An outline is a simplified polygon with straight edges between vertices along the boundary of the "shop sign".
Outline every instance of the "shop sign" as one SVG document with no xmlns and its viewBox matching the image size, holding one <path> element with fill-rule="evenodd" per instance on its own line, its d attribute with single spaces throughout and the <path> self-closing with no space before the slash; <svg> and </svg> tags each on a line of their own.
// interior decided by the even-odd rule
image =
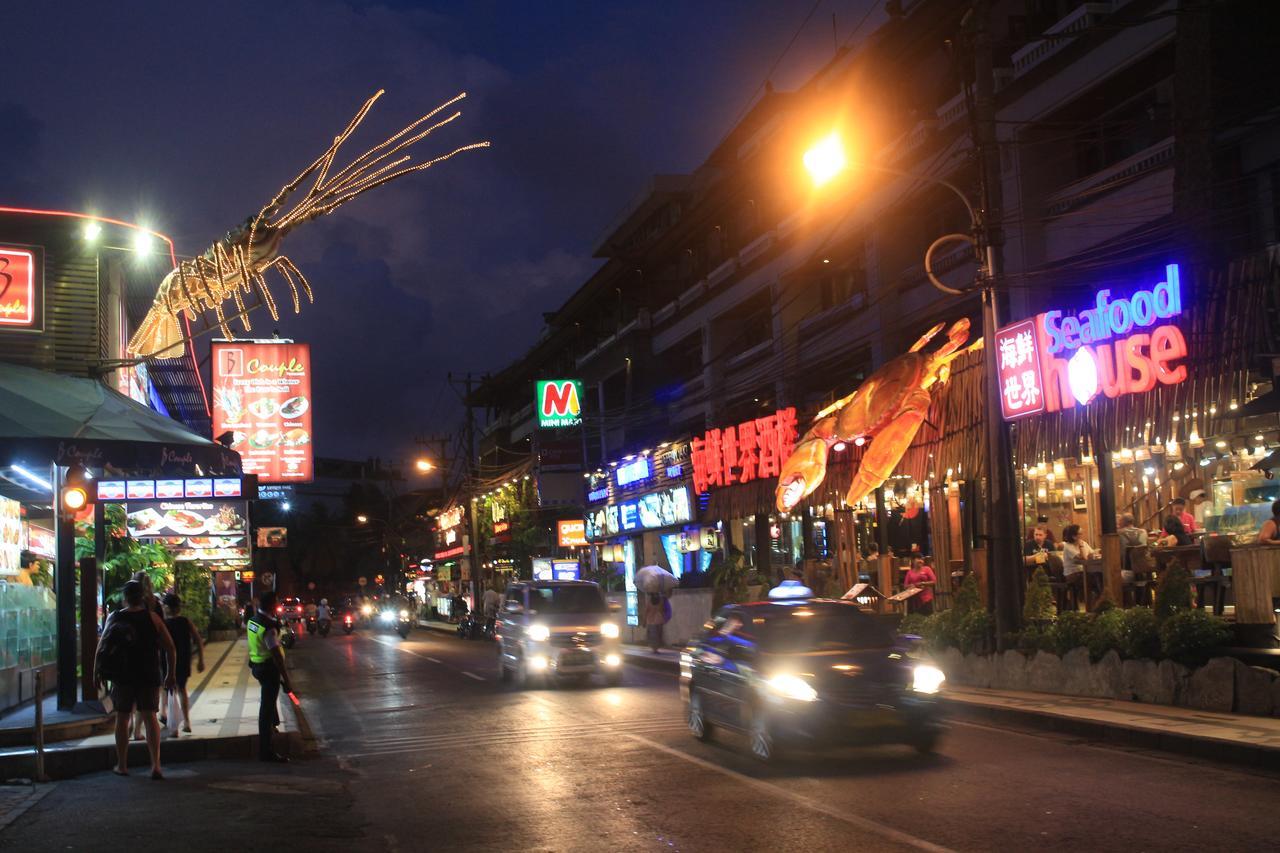
<svg viewBox="0 0 1280 853">
<path fill-rule="evenodd" d="M 607 500 L 609 493 L 608 484 L 603 486 L 589 490 L 587 494 L 587 501 L 591 503 Z"/>
<path fill-rule="evenodd" d="M 558 543 L 560 547 L 581 547 L 588 544 L 585 535 L 585 520 L 581 519 L 558 520 Z"/>
<path fill-rule="evenodd" d="M 691 506 L 687 487 L 681 486 L 648 494 L 641 497 L 600 508 L 589 513 L 584 524 L 586 539 L 594 539 L 637 530 L 649 530 L 688 522 L 692 520 Z"/>
<path fill-rule="evenodd" d="M 580 567 L 577 561 L 557 560 L 546 558 L 532 558 L 532 572 L 534 580 L 544 580 L 571 581 L 580 579 Z"/>
<path fill-rule="evenodd" d="M 27 523 L 27 549 L 37 555 L 50 558 L 56 558 L 56 539 L 53 531 L 43 527 Z"/>
<path fill-rule="evenodd" d="M 311 363 L 309 345 L 290 342 L 218 341 L 211 346 L 213 390 L 213 434 L 215 438 L 229 431 L 232 435 L 231 448 L 241 454 L 243 473 L 257 475 L 265 483 L 310 482 L 313 478 Z"/>
<path fill-rule="evenodd" d="M 1177 363 L 1189 353 L 1183 332 L 1172 321 L 1182 313 L 1179 265 L 1166 265 L 1165 280 L 1125 298 L 1113 298 L 1111 290 L 1099 291 L 1091 308 L 1066 317 L 1061 310 L 1050 311 L 1000 329 L 996 336 L 998 377 L 1003 418 L 1011 420 L 1043 412 L 1053 412 L 1092 402 L 1101 391 L 1108 398 L 1152 391 L 1158 384 L 1175 385 L 1187 379 L 1187 366 Z"/>
<path fill-rule="evenodd" d="M 236 571 L 237 579 L 243 582 L 249 583 L 255 580 L 256 575 L 254 571 L 251 570 L 247 571 Z"/>
<path fill-rule="evenodd" d="M 623 487 L 646 480 L 651 477 L 652 471 L 649 458 L 644 455 L 632 461 L 619 465 L 615 471 L 615 478 L 618 486 Z"/>
<path fill-rule="evenodd" d="M 126 529 L 131 538 L 165 537 L 218 537 L 230 534 L 245 534 L 247 527 L 247 505 L 244 501 L 181 500 L 177 501 L 130 501 L 126 506 Z"/>
<path fill-rule="evenodd" d="M 510 522 L 505 520 L 499 522 L 495 522 L 493 526 L 493 531 L 494 535 L 504 534 L 510 530 Z"/>
<path fill-rule="evenodd" d="M 490 507 L 491 521 L 496 524 L 507 519 L 507 508 L 505 504 L 498 500 L 490 500 Z"/>
<path fill-rule="evenodd" d="M 241 477 L 228 478 L 153 479 L 141 480 L 96 480 L 97 500 L 101 502 L 122 502 L 128 500 L 177 500 L 185 498 L 253 498 L 257 496 L 251 481 L 247 482 Z"/>
<path fill-rule="evenodd" d="M 445 560 L 455 558 L 461 556 L 465 553 L 465 545 L 459 544 L 456 546 L 435 552 L 434 560 Z"/>
<path fill-rule="evenodd" d="M 257 547 L 262 548 L 284 548 L 288 547 L 286 527 L 260 527 L 257 532 Z"/>
<path fill-rule="evenodd" d="M 692 439 L 690 452 L 695 490 L 700 494 L 712 488 L 778 477 L 782 463 L 790 456 L 798 437 L 796 410 L 792 407 L 778 410 L 775 414 L 743 422 L 735 427 L 708 430 L 703 437 Z"/>
<path fill-rule="evenodd" d="M 459 505 L 444 511 L 439 514 L 438 519 L 438 525 L 440 530 L 445 530 L 462 525 L 463 515 L 463 508 Z"/>
<path fill-rule="evenodd" d="M 557 428 L 581 425 L 581 403 L 583 394 L 581 381 L 576 380 L 541 380 L 536 383 L 535 403 L 541 428 Z"/>
<path fill-rule="evenodd" d="M 43 331 L 43 259 L 39 249 L 32 247 L 0 247 L 0 330 Z"/>
</svg>

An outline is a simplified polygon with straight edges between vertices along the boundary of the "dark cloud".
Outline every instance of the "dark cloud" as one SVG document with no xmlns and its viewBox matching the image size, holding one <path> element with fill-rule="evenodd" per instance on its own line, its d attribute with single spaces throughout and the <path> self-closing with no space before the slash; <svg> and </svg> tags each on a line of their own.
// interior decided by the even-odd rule
<svg viewBox="0 0 1280 853">
<path fill-rule="evenodd" d="M 327 221 L 308 224 L 287 239 L 284 248 L 314 283 L 317 302 L 279 324 L 283 333 L 312 343 L 317 366 L 317 450 L 325 455 L 406 455 L 415 431 L 451 428 L 460 412 L 444 385 L 445 372 L 495 369 L 534 342 L 544 311 L 555 309 L 596 267 L 591 247 L 652 173 L 693 169 L 734 120 L 808 7 L 763 1 L 684 3 L 444 3 L 226 0 L 213 4 L 135 3 L 11 3 L 5 10 L 6 49 L 0 146 L 0 203 L 91 210 L 149 224 L 175 237 L 180 252 L 194 254 L 252 212 L 321 151 L 364 99 L 379 87 L 388 90 L 350 151 L 351 156 L 456 93 L 468 91 L 462 119 L 423 142 L 423 156 L 485 137 L 494 147 L 465 155 L 357 200 Z M 872 0 L 831 0 L 777 72 L 779 86 L 795 82 L 831 56 L 830 6 L 848 28 Z"/>
</svg>

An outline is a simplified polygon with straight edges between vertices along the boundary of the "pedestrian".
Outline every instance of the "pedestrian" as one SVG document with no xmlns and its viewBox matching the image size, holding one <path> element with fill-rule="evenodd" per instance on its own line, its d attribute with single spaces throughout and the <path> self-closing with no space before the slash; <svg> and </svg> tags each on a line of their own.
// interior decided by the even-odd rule
<svg viewBox="0 0 1280 853">
<path fill-rule="evenodd" d="M 933 588 L 936 584 L 936 576 L 923 557 L 914 557 L 903 581 L 905 589 L 917 588 L 921 591 L 907 600 L 907 608 L 909 612 L 928 615 L 933 613 Z"/>
<path fill-rule="evenodd" d="M 1185 534 L 1190 534 L 1198 532 L 1198 526 L 1193 515 L 1187 511 L 1187 501 L 1181 497 L 1176 497 L 1171 502 L 1169 507 L 1170 515 L 1178 519 L 1184 529 Z"/>
<path fill-rule="evenodd" d="M 667 618 L 667 613 L 662 596 L 657 593 L 650 593 L 647 597 L 644 613 L 647 639 L 653 653 L 658 654 L 663 643 L 663 631 Z"/>
<path fill-rule="evenodd" d="M 259 719 L 259 760 L 266 762 L 287 763 L 288 759 L 276 753 L 273 748 L 272 737 L 279 720 L 277 704 L 281 686 L 289 693 L 293 692 L 279 636 L 279 623 L 273 616 L 276 600 L 275 591 L 266 591 L 261 595 L 258 608 L 246 628 L 251 672 L 261 685 Z"/>
<path fill-rule="evenodd" d="M 123 595 L 126 607 L 111 614 L 106 623 L 95 661 L 94 682 L 100 688 L 110 681 L 110 695 L 116 716 L 115 727 L 116 763 L 112 772 L 127 777 L 130 716 L 135 710 L 143 719 L 148 750 L 151 761 L 151 779 L 164 779 L 160 762 L 160 729 L 157 714 L 162 681 L 159 654 L 163 651 L 169 668 L 162 684 L 167 688 L 174 686 L 176 670 L 176 648 L 163 620 L 147 607 L 145 589 L 142 583 L 132 580 L 124 584 Z"/>
<path fill-rule="evenodd" d="M 163 621 L 165 617 L 163 609 L 155 594 L 153 582 L 150 576 L 144 571 L 134 572 L 131 579 L 141 584 L 144 590 L 145 607 L 154 613 Z M 144 730 L 145 722 L 143 714 L 139 712 L 134 714 L 133 729 L 133 740 L 140 741 L 144 740 Z M 162 706 L 159 719 L 162 725 L 166 722 Z M 163 660 L 159 660 L 163 670 Z"/>
<path fill-rule="evenodd" d="M 1280 545 L 1280 499 L 1272 503 L 1272 517 L 1263 524 L 1259 532 L 1257 540 L 1258 544 Z"/>
<path fill-rule="evenodd" d="M 176 650 L 175 685 L 168 690 L 167 725 L 173 737 L 178 737 L 178 713 L 181 712 L 182 723 L 181 731 L 192 733 L 189 711 L 190 703 L 187 685 L 191 673 L 192 651 L 193 643 L 196 650 L 198 672 L 204 672 L 204 655 L 203 640 L 193 622 L 181 613 L 181 600 L 177 594 L 170 592 L 163 597 L 163 604 L 166 612 L 165 625 L 174 643 Z"/>
</svg>

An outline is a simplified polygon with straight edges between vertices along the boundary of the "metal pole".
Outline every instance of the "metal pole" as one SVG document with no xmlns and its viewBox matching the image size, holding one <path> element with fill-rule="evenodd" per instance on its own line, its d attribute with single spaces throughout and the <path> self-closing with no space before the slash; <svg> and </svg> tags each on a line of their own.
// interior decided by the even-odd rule
<svg viewBox="0 0 1280 853">
<path fill-rule="evenodd" d="M 35 714 L 34 732 L 35 750 L 35 766 L 34 781 L 42 783 L 50 781 L 45 773 L 44 752 L 44 715 L 43 711 L 44 673 L 41 669 L 35 669 L 35 689 L 36 693 L 34 710 Z"/>
<path fill-rule="evenodd" d="M 99 582 L 98 575 L 98 561 L 92 557 L 85 557 L 80 562 L 80 658 L 82 662 L 80 679 L 81 701 L 85 703 L 96 701 L 97 695 L 92 663 L 95 659 L 98 639 L 97 606 Z M 99 526 L 97 536 L 101 537 L 103 534 Z"/>
<path fill-rule="evenodd" d="M 74 521 L 63 509 L 61 501 L 65 479 L 62 467 L 55 464 L 51 466 L 51 481 L 53 485 L 52 501 L 54 506 L 56 551 L 55 579 L 57 642 L 57 701 L 59 709 L 68 710 L 74 707 L 77 694 L 76 668 L 77 664 L 77 635 L 75 613 L 76 590 L 75 577 L 76 573 Z"/>
</svg>

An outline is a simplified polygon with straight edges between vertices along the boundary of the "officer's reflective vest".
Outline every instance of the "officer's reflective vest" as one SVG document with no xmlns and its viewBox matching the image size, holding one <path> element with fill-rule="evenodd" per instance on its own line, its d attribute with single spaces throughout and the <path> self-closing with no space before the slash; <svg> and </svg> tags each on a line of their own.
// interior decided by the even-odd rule
<svg viewBox="0 0 1280 853">
<path fill-rule="evenodd" d="M 248 644 L 250 663 L 255 664 L 266 662 L 271 659 L 271 654 L 266 645 L 266 633 L 269 627 L 253 616 L 246 624 L 246 633 Z"/>
</svg>

